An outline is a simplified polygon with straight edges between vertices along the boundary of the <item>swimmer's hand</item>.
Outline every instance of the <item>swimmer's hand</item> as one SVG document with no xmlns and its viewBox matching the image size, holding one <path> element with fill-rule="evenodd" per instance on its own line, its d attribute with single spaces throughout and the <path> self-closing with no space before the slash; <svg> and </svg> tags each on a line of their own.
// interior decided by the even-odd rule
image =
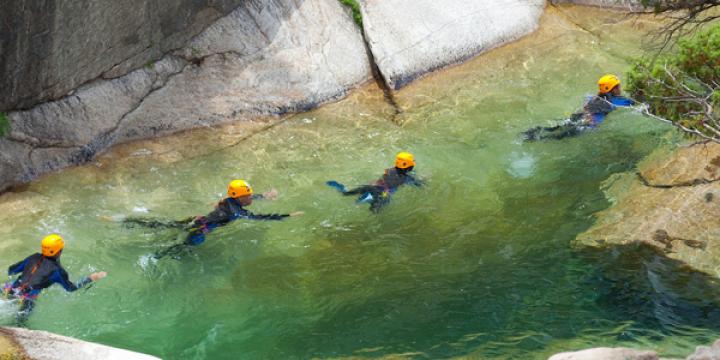
<svg viewBox="0 0 720 360">
<path fill-rule="evenodd" d="M 272 200 L 276 200 L 278 197 L 278 191 L 274 188 L 262 194 L 262 197 L 265 199 Z"/>
<path fill-rule="evenodd" d="M 107 273 L 103 271 L 101 272 L 96 272 L 89 275 L 89 278 L 94 282 L 104 278 L 107 276 Z"/>
</svg>

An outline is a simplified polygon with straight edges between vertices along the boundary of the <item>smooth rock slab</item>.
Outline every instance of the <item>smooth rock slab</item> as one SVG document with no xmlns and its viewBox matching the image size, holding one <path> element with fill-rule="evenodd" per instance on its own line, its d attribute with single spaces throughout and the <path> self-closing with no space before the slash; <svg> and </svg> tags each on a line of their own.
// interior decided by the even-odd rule
<svg viewBox="0 0 720 360">
<path fill-rule="evenodd" d="M 162 136 L 181 130 L 261 117 L 310 110 L 325 102 L 345 96 L 349 90 L 371 79 L 370 65 L 360 31 L 344 7 L 338 1 L 290 0 L 247 0 L 230 14 L 220 19 L 173 54 L 121 77 L 109 80 L 97 80 L 80 87 L 70 95 L 56 101 L 44 103 L 27 110 L 8 113 L 11 129 L 9 136 L 0 138 L 0 192 L 12 185 L 27 182 L 44 173 L 70 165 L 86 162 L 110 146 L 131 140 Z"/>
<path fill-rule="evenodd" d="M 360 0 L 365 36 L 379 69 L 390 88 L 396 90 L 406 85 L 413 80 L 427 73 L 462 61 L 503 44 L 513 41 L 537 29 L 545 4 L 543 0 Z"/>
<path fill-rule="evenodd" d="M 101 359 L 106 360 L 160 360 L 157 357 L 80 340 L 68 337 L 58 335 L 43 331 L 28 330 L 20 328 L 0 327 L 0 337 L 4 337 L 9 339 L 14 342 L 27 357 L 34 360 L 97 360 Z"/>
<path fill-rule="evenodd" d="M 9 1 L 0 1 L 0 84 L 0 110 L 28 108 L 42 101 L 58 99 L 84 83 L 100 77 L 114 78 L 125 74 L 163 56 L 167 51 L 182 47 L 185 43 L 219 18 L 229 13 L 246 0 L 125 0 L 103 1 L 60 0 L 46 1 Z"/>
<path fill-rule="evenodd" d="M 625 348 L 606 348 L 595 348 L 572 352 L 567 352 L 556 354 L 550 357 L 549 360 L 658 360 L 659 358 L 657 353 L 653 351 L 648 351 Z"/>
</svg>

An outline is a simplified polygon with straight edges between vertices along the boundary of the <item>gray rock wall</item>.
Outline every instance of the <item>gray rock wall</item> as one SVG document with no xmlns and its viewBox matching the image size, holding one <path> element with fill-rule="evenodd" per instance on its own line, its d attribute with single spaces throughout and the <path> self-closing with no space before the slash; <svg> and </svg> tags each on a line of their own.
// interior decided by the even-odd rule
<svg viewBox="0 0 720 360">
<path fill-rule="evenodd" d="M 0 111 L 28 107 L 50 99 L 58 99 L 85 82 L 103 76 L 112 78 L 122 75 L 160 57 L 169 50 L 181 47 L 192 37 L 221 17 L 229 13 L 246 0 L 123 0 L 103 1 L 81 0 L 36 0 L 32 1 L 0 0 Z"/>
<path fill-rule="evenodd" d="M 38 105 L 28 110 L 10 112 L 11 133 L 0 139 L 0 192 L 12 184 L 26 182 L 43 173 L 69 165 L 85 162 L 100 151 L 120 142 L 168 134 L 179 130 L 253 118 L 259 116 L 308 110 L 324 102 L 344 96 L 350 89 L 370 79 L 370 67 L 360 31 L 344 8 L 337 1 L 315 0 L 247 0 L 230 14 L 220 19 L 179 49 L 156 61 L 115 79 L 98 79 L 81 86 L 68 96 Z"/>
<path fill-rule="evenodd" d="M 365 35 L 378 67 L 390 88 L 396 90 L 428 72 L 463 61 L 480 53 L 517 39 L 536 30 L 545 5 L 545 0 L 360 0 L 362 12 Z"/>
<path fill-rule="evenodd" d="M 335 0 L 124 0 L 94 3 L 88 0 L 26 1 L 0 0 L 0 103 L 0 109 L 19 106 L 27 109 L 8 112 L 11 132 L 0 138 L 0 192 L 53 170 L 87 161 L 112 145 L 131 140 L 165 135 L 180 130 L 272 115 L 304 111 L 340 97 L 372 77 L 370 56 L 390 89 L 398 89 L 428 72 L 456 63 L 535 31 L 546 2 L 541 0 L 360 0 L 364 21 L 364 38 L 345 7 Z M 32 106 L 41 99 L 55 99 Z M 598 2 L 610 0 L 576 0 Z"/>
</svg>

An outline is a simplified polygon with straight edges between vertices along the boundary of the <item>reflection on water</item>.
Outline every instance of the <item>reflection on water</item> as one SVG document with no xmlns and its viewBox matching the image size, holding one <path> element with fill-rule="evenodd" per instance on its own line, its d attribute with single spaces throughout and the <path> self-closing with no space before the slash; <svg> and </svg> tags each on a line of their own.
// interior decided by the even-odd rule
<svg viewBox="0 0 720 360">
<path fill-rule="evenodd" d="M 614 112 L 598 130 L 562 141 L 522 143 L 517 134 L 534 125 L 548 125 L 574 111 L 592 89 L 597 77 L 606 72 L 623 73 L 626 57 L 637 53 L 638 35 L 649 23 L 622 21 L 610 11 L 565 8 L 566 16 L 550 8 L 539 33 L 467 63 L 418 82 L 395 95 L 404 112 L 395 124 L 386 120 L 393 114 L 379 90 L 370 86 L 338 103 L 282 121 L 270 118 L 266 124 L 229 126 L 119 147 L 94 163 L 43 178 L 23 192 L 0 197 L 2 265 L 7 265 L 36 250 L 41 235 L 57 230 L 68 238 L 63 262 L 74 279 L 96 268 L 108 271 L 109 277 L 88 291 L 69 295 L 54 287 L 42 296 L 28 326 L 172 358 L 188 359 L 381 357 L 394 354 L 407 358 L 468 356 L 485 359 L 541 359 L 556 351 L 589 346 L 616 345 L 659 348 L 667 356 L 680 356 L 720 335 L 716 302 L 701 294 L 717 291 L 716 280 L 682 271 L 681 266 L 642 249 L 611 248 L 590 254 L 573 251 L 569 243 L 592 224 L 594 213 L 609 206 L 599 187 L 610 175 L 629 170 L 648 153 L 671 142 L 667 129 L 628 110 Z M 213 232 L 205 243 L 180 259 L 150 260 L 148 255 L 180 240 L 177 230 L 122 227 L 116 220 L 128 215 L 175 219 L 209 212 L 231 178 L 248 178 L 257 191 L 280 189 L 278 201 L 257 201 L 251 208 L 258 212 L 306 211 L 305 216 L 278 222 L 237 221 Z M 376 179 L 399 150 L 410 150 L 416 155 L 418 175 L 427 181 L 425 188 L 401 188 L 379 217 L 323 184 L 332 178 L 353 187 Z M 567 15 L 583 23 L 589 33 L 567 21 Z M 267 129 L 246 139 L 247 131 Z"/>
</svg>

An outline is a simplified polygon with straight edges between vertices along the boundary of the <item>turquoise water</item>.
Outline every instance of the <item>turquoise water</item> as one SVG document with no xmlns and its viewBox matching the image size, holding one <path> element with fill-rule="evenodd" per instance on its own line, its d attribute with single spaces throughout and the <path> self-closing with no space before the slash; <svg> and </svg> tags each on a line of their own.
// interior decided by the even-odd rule
<svg viewBox="0 0 720 360">
<path fill-rule="evenodd" d="M 624 71 L 627 56 L 634 54 L 643 23 L 617 22 L 617 16 L 594 10 L 569 8 L 565 11 L 589 28 L 612 29 L 613 41 L 577 29 L 555 10 L 549 12 L 539 33 L 461 66 L 424 79 L 396 95 L 405 113 L 394 118 L 380 91 L 370 86 L 335 104 L 292 117 L 243 141 L 243 132 L 227 127 L 134 145 L 103 157 L 95 163 L 47 176 L 21 192 L 0 197 L 2 267 L 37 250 L 39 238 L 57 230 L 68 238 L 63 263 L 73 278 L 100 269 L 110 276 L 87 291 L 67 295 L 59 286 L 43 294 L 27 326 L 173 359 L 227 359 L 379 357 L 419 358 L 542 359 L 557 351 L 593 346 L 653 347 L 667 356 L 686 356 L 694 347 L 720 337 L 720 310 L 706 295 L 717 289 L 713 279 L 681 270 L 681 266 L 643 248 L 592 250 L 574 249 L 570 242 L 593 223 L 593 213 L 609 207 L 600 186 L 612 174 L 633 170 L 638 161 L 657 148 L 674 144 L 675 138 L 668 129 L 629 110 L 614 112 L 599 130 L 563 141 L 522 143 L 517 134 L 533 125 L 544 125 L 569 114 L 592 92 L 598 74 Z M 247 178 L 259 192 L 277 187 L 281 196 L 275 201 L 258 201 L 250 208 L 258 213 L 303 210 L 306 215 L 279 222 L 237 221 L 212 233 L 204 244 L 180 259 L 149 260 L 147 255 L 179 241 L 175 231 L 125 227 L 117 221 L 127 215 L 175 219 L 209 212 L 232 178 Z M 375 180 L 402 149 L 415 153 L 418 175 L 427 181 L 426 188 L 402 188 L 379 216 L 323 185 L 331 178 L 353 186 Z M 1 304 L 2 323 L 12 323 L 12 306 Z"/>
</svg>

